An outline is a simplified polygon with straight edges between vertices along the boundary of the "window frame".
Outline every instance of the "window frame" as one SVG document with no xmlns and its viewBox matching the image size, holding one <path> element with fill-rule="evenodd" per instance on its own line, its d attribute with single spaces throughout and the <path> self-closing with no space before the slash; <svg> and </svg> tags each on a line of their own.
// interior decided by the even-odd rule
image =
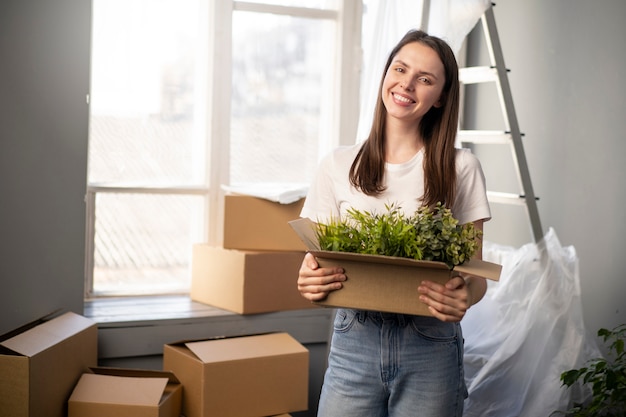
<svg viewBox="0 0 626 417">
<path fill-rule="evenodd" d="M 362 60 L 361 37 L 362 0 L 340 0 L 338 10 L 317 9 L 228 0 L 207 0 L 204 11 L 208 17 L 208 27 L 213 28 L 212 35 L 207 36 L 207 78 L 206 93 L 208 98 L 206 110 L 207 130 L 207 161 L 204 186 L 151 187 L 138 185 L 128 186 L 121 184 L 109 185 L 88 183 L 86 192 L 85 275 L 85 299 L 97 298 L 93 291 L 94 277 L 95 224 L 96 198 L 98 193 L 181 195 L 199 195 L 204 197 L 207 208 L 203 219 L 206 242 L 212 245 L 221 245 L 223 238 L 223 201 L 224 195 L 221 185 L 230 185 L 230 149 L 231 93 L 232 77 L 229 65 L 210 65 L 214 62 L 232 62 L 232 14 L 237 11 L 278 14 L 304 18 L 337 20 L 336 56 L 333 63 L 335 76 L 329 121 L 324 139 L 319 142 L 320 158 L 336 146 L 355 143 L 359 112 L 359 94 Z"/>
</svg>

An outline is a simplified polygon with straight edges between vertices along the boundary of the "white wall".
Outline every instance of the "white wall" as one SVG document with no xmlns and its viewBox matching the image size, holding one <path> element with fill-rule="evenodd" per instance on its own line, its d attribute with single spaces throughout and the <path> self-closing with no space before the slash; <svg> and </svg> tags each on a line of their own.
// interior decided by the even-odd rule
<svg viewBox="0 0 626 417">
<path fill-rule="evenodd" d="M 626 52 L 626 3 L 622 0 L 605 0 L 597 2 L 578 0 L 522 1 L 505 0 L 496 2 L 494 11 L 506 62 L 521 130 L 525 133 L 524 143 L 535 194 L 540 197 L 539 210 L 544 230 L 553 227 L 563 246 L 574 246 L 580 260 L 580 276 L 584 316 L 587 329 L 593 334 L 601 327 L 611 328 L 626 321 L 626 282 L 622 263 L 626 254 L 626 185 Z M 511 213 L 496 206 L 493 221 L 486 226 L 486 239 L 509 245 L 518 246 L 531 241 L 524 212 Z M 500 164 L 486 169 L 488 181 L 503 187 L 510 181 L 502 174 L 510 169 L 510 160 L 498 158 Z M 477 127 L 484 128 L 496 117 L 494 112 L 480 115 L 477 110 L 467 118 Z M 482 94 L 478 99 L 470 94 L 468 105 L 483 105 L 490 110 L 494 104 Z M 493 155 L 482 153 L 486 166 L 493 162 Z M 469 45 L 477 46 L 475 37 Z"/>
</svg>

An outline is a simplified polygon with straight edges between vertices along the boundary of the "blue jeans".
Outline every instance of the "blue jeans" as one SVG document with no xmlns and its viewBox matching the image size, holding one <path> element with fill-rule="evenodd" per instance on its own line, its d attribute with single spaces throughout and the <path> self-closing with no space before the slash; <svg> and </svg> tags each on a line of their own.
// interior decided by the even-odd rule
<svg viewBox="0 0 626 417">
<path fill-rule="evenodd" d="M 463 369 L 463 341 L 460 324 L 456 323 L 444 323 L 433 317 L 416 316 L 345 309 L 339 309 L 336 314 L 329 358 L 329 365 L 325 375 L 318 411 L 318 417 L 462 417 L 463 401 L 467 397 Z"/>
</svg>

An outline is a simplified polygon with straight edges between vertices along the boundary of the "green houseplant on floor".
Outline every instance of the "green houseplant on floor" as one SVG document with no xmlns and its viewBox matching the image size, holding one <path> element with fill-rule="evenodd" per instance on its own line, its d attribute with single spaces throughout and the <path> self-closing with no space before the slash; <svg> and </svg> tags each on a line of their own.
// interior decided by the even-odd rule
<svg viewBox="0 0 626 417">
<path fill-rule="evenodd" d="M 601 328 L 597 333 L 609 347 L 609 353 L 606 358 L 597 358 L 592 360 L 584 367 L 563 372 L 560 377 L 563 385 L 569 388 L 578 382 L 591 387 L 592 393 L 591 400 L 584 404 L 576 404 L 570 409 L 566 411 L 555 411 L 550 416 L 587 417 L 626 417 L 626 354 L 625 350 L 626 324 L 622 324 L 611 330 Z"/>
</svg>

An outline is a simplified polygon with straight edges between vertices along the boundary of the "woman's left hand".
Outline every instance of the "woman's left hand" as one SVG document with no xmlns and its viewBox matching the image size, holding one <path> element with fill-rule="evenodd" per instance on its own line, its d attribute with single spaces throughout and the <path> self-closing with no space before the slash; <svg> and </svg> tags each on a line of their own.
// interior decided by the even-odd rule
<svg viewBox="0 0 626 417">
<path fill-rule="evenodd" d="M 467 280 L 460 276 L 455 276 L 448 281 L 445 285 L 438 284 L 431 281 L 423 281 L 418 288 L 419 299 L 427 305 L 429 310 L 433 316 L 445 322 L 460 322 L 472 304 L 472 291 L 470 291 L 470 280 L 480 280 L 482 285 L 486 287 L 486 281 L 482 278 L 470 276 Z M 482 290 L 478 300 L 484 295 L 484 290 Z"/>
</svg>

